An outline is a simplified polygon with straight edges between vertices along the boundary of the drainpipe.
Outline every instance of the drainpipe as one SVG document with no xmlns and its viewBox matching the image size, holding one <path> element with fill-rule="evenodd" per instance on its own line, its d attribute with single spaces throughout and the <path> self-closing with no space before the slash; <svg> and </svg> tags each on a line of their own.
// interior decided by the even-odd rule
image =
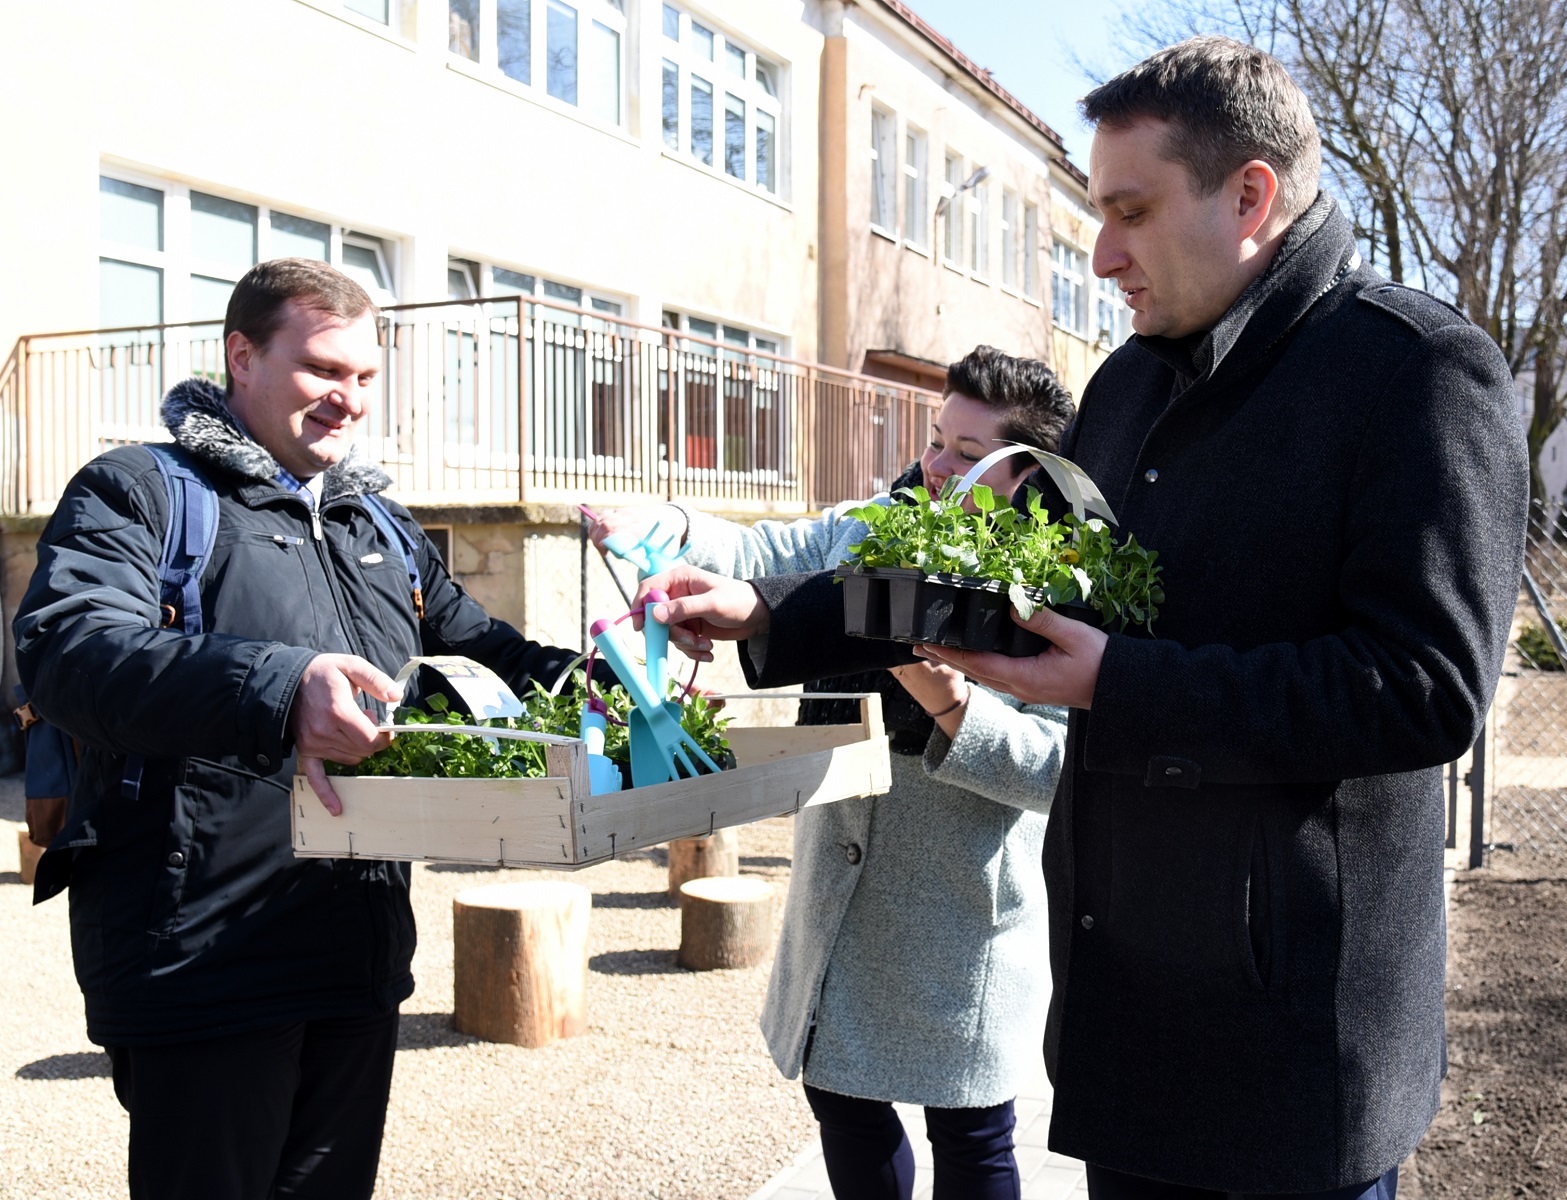
<svg viewBox="0 0 1567 1200">
<path fill-rule="evenodd" d="M 843 26 L 846 0 L 822 0 L 824 39 L 820 63 L 819 135 L 819 319 L 818 360 L 828 365 L 848 369 L 848 199 L 847 195 L 848 145 L 848 48 Z"/>
</svg>

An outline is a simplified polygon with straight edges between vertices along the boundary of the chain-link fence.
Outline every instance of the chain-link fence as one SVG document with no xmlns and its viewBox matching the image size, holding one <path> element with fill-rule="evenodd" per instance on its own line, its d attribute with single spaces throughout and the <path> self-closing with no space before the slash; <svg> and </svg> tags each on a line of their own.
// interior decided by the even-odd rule
<svg viewBox="0 0 1567 1200">
<path fill-rule="evenodd" d="M 1495 848 L 1526 850 L 1567 858 L 1567 669 L 1567 511 L 1535 506 L 1531 518 L 1523 579 L 1507 655 L 1494 706 L 1484 790 L 1487 801 L 1486 843 Z"/>
</svg>

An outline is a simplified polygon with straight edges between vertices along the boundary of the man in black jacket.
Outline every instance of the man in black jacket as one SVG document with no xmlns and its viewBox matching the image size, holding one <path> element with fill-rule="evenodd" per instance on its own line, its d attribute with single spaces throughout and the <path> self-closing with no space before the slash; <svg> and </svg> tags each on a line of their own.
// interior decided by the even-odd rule
<svg viewBox="0 0 1567 1200">
<path fill-rule="evenodd" d="M 1168 48 L 1089 94 L 1083 109 L 1095 126 L 1089 194 L 1103 216 L 1094 267 L 1127 295 L 1137 333 L 1092 378 L 1061 451 L 1094 477 L 1126 530 L 1160 553 L 1165 595 L 1154 638 L 1107 632 L 1042 611 L 1027 623 L 1054 646 L 1025 660 L 925 647 L 920 653 L 1028 701 L 1072 706 L 1067 761 L 1045 840 L 1054 987 L 1045 1048 L 1055 1092 L 1050 1148 L 1088 1161 L 1091 1196 L 1183 1200 L 1259 1194 L 1385 1200 L 1438 1105 L 1445 1044 L 1442 765 L 1476 739 L 1500 669 L 1518 587 L 1528 490 L 1525 448 L 1507 367 L 1495 344 L 1448 305 L 1381 279 L 1361 261 L 1349 224 L 1318 188 L 1320 143 L 1304 97 L 1273 58 L 1225 38 L 1199 38 Z M 751 637 L 742 660 L 754 685 L 771 685 L 895 660 L 896 650 L 824 634 L 842 610 L 828 580 L 772 577 L 738 589 L 691 574 L 648 581 L 677 596 L 664 615 L 696 624 L 675 636 L 701 654 L 712 636 Z"/>
<path fill-rule="evenodd" d="M 293 258 L 258 265 L 235 286 L 224 327 L 230 392 L 197 378 L 173 388 L 163 405 L 164 423 L 218 495 L 216 544 L 200 580 L 201 633 L 164 627 L 157 570 L 169 507 L 154 456 L 142 446 L 114 449 L 86 465 L 69 484 L 40 542 L 38 565 L 14 623 L 19 671 L 38 711 L 86 746 L 65 825 L 38 866 L 37 900 L 70 886 L 73 953 L 92 1039 L 109 1049 L 116 1093 L 130 1114 L 129 1183 L 132 1197 L 249 1200 L 281 1195 L 338 1200 L 372 1194 L 397 1038 L 397 1005 L 413 991 L 414 926 L 405 864 L 292 858 L 288 806 L 296 762 L 337 813 L 321 760 L 355 763 L 387 743 L 365 705 L 397 699 L 392 673 L 417 654 L 462 654 L 488 664 L 520 693 L 533 677 L 552 683 L 573 654 L 533 643 L 484 612 L 447 573 L 432 545 L 402 506 L 383 502 L 412 539 L 423 595 L 419 613 L 403 551 L 380 530 L 365 498 L 391 482 L 352 448 L 379 374 L 378 312 L 362 288 L 327 265 Z M 128 758 L 144 759 L 139 787 L 121 792 Z"/>
</svg>

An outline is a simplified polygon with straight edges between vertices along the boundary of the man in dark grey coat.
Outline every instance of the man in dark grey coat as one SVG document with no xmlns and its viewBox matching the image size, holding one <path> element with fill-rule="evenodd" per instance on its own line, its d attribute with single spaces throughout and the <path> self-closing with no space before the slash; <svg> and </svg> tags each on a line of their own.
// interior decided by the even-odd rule
<svg viewBox="0 0 1567 1200">
<path fill-rule="evenodd" d="M 1445 1061 L 1442 765 L 1476 738 L 1499 672 L 1517 591 L 1527 500 L 1526 455 L 1508 370 L 1494 343 L 1446 304 L 1381 279 L 1360 260 L 1348 222 L 1318 189 L 1320 143 L 1304 97 L 1273 58 L 1224 38 L 1200 38 L 1167 49 L 1088 95 L 1083 110 L 1096 127 L 1089 194 L 1104 217 L 1094 267 L 1127 295 L 1137 333 L 1092 379 L 1062 451 L 1089 472 L 1137 541 L 1160 551 L 1166 597 L 1154 638 L 1110 633 L 1042 611 L 1027 622 L 1054 646 L 1027 660 L 925 647 L 921 653 L 1026 701 L 1072 707 L 1067 763 L 1045 842 L 1054 988 L 1045 1051 L 1056 1092 L 1050 1148 L 1088 1161 L 1092 1197 L 1189 1198 L 1260 1194 L 1384 1200 L 1437 1108 Z M 768 685 L 890 661 L 885 645 L 824 636 L 841 604 L 821 578 L 769 578 L 739 591 L 691 574 L 649 582 L 679 596 L 666 615 L 697 624 L 679 637 L 700 652 L 711 636 L 750 636 L 743 659 L 755 684 Z"/>
</svg>

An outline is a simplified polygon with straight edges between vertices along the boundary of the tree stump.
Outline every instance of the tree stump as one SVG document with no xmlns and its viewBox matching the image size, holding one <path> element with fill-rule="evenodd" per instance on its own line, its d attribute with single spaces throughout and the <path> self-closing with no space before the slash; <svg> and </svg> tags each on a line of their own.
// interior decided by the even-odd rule
<svg viewBox="0 0 1567 1200">
<path fill-rule="evenodd" d="M 724 828 L 706 836 L 675 839 L 668 843 L 668 894 L 672 902 L 679 903 L 681 885 L 693 879 L 715 877 L 731 877 L 739 875 L 739 834 L 737 828 Z"/>
<path fill-rule="evenodd" d="M 490 885 L 466 890 L 454 897 L 454 1025 L 457 1030 L 486 1040 L 535 1047 L 584 1032 L 587 943 L 591 893 L 581 885 L 558 881 Z"/>
<path fill-rule="evenodd" d="M 18 870 L 21 884 L 30 885 L 34 882 L 37 864 L 46 849 L 32 843 L 25 827 L 18 830 Z"/>
<path fill-rule="evenodd" d="M 692 880 L 681 886 L 682 933 L 677 962 L 691 970 L 725 969 L 754 966 L 766 957 L 773 934 L 773 892 L 770 884 L 754 877 L 717 877 Z"/>
</svg>

